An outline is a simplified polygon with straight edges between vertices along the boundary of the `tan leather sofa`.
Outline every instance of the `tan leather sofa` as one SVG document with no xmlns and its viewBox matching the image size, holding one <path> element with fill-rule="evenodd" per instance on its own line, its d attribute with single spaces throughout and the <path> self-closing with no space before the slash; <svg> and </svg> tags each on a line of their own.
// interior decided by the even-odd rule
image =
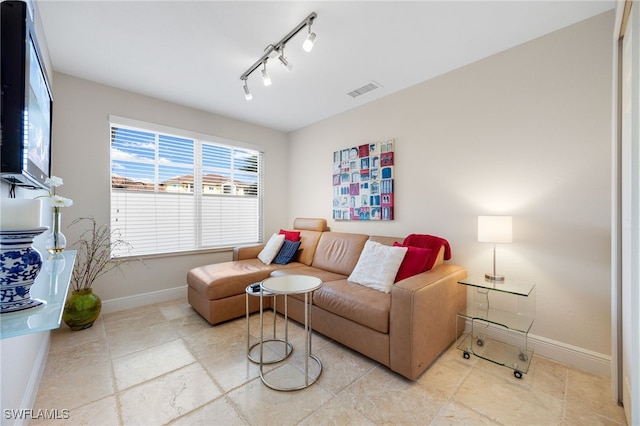
<svg viewBox="0 0 640 426">
<path fill-rule="evenodd" d="M 294 229 L 300 231 L 301 244 L 297 260 L 286 265 L 264 264 L 257 257 L 263 246 L 241 247 L 234 250 L 234 261 L 202 266 L 187 272 L 188 300 L 192 307 L 211 323 L 215 324 L 245 315 L 245 288 L 250 284 L 262 281 L 272 275 L 302 274 L 320 277 L 324 285 L 313 293 L 312 327 L 316 331 L 371 358 L 413 381 L 456 339 L 456 314 L 466 307 L 466 288 L 456 283 L 467 275 L 466 268 L 444 263 L 444 248 L 442 248 L 432 269 L 397 282 L 389 294 L 347 281 L 368 239 L 389 245 L 395 241 L 402 242 L 403 238 L 381 237 L 362 234 L 332 232 L 327 229 L 326 220 L 298 218 L 294 223 Z M 302 297 L 290 296 L 288 304 L 289 317 L 303 323 L 304 307 Z M 259 310 L 258 298 L 251 297 L 250 312 Z M 462 332 L 464 323 L 459 323 L 458 332 Z M 285 304 L 277 303 L 278 311 Z"/>
</svg>

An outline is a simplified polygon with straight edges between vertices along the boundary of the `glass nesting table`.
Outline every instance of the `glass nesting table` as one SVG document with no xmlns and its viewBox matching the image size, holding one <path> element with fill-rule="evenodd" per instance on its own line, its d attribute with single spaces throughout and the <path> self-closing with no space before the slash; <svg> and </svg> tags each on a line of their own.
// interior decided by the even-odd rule
<svg viewBox="0 0 640 426">
<path fill-rule="evenodd" d="M 262 281 L 260 287 L 260 340 L 259 344 L 260 350 L 259 359 L 261 380 L 267 387 L 281 391 L 292 391 L 306 388 L 316 382 L 322 372 L 322 364 L 319 358 L 312 353 L 312 335 L 311 300 L 313 292 L 322 286 L 322 281 L 316 277 L 301 275 L 285 275 L 268 278 Z M 304 366 L 304 377 L 300 383 L 290 384 L 278 384 L 269 377 L 277 368 L 265 373 L 264 368 L 266 364 L 264 350 L 265 346 L 264 325 L 264 297 L 284 295 L 285 313 L 287 309 L 287 296 L 294 295 L 304 295 L 304 323 L 305 343 Z M 310 374 L 309 359 L 317 364 L 316 374 Z M 285 331 L 288 326 L 288 316 L 285 315 Z"/>
<path fill-rule="evenodd" d="M 528 281 L 514 280 L 507 278 L 503 281 L 491 281 L 479 275 L 468 277 L 457 282 L 470 288 L 466 309 L 458 313 L 457 318 L 465 318 L 465 324 L 470 325 L 469 332 L 461 334 L 456 347 L 461 350 L 466 360 L 472 355 L 512 369 L 515 377 L 521 379 L 528 371 L 534 350 L 528 346 L 528 334 L 535 319 L 535 284 Z"/>
</svg>

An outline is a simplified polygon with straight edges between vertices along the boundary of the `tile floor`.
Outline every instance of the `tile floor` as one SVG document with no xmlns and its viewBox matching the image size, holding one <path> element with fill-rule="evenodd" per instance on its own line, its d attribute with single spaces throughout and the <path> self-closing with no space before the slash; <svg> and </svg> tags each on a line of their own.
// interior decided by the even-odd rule
<svg viewBox="0 0 640 426">
<path fill-rule="evenodd" d="M 242 318 L 211 328 L 183 299 L 101 316 L 92 328 L 74 333 L 65 326 L 53 332 L 49 356 L 34 409 L 69 409 L 71 418 L 50 423 L 77 425 L 324 425 L 368 425 L 391 424 L 418 425 L 610 425 L 625 424 L 623 409 L 610 400 L 610 379 L 593 375 L 534 355 L 529 373 L 518 381 L 510 370 L 476 358 L 467 360 L 452 346 L 416 382 L 410 382 L 376 363 L 315 333 L 312 347 L 323 363 L 323 372 L 317 382 L 307 389 L 293 392 L 280 392 L 269 389 L 260 380 L 258 367 L 246 359 L 246 320 Z M 303 346 L 304 334 L 300 326 L 292 321 L 288 333 L 296 349 Z M 271 378 L 286 377 L 296 369 L 289 364 L 275 364 Z M 257 335 L 259 316 L 255 313 L 250 320 L 252 333 Z M 292 364 L 299 364 L 302 351 L 293 349 Z M 30 424 L 48 424 L 34 419 Z"/>
</svg>

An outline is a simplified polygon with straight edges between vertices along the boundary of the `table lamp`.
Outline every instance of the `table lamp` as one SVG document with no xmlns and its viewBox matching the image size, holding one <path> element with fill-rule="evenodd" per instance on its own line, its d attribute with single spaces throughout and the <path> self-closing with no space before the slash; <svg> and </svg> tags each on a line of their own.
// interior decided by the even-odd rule
<svg viewBox="0 0 640 426">
<path fill-rule="evenodd" d="M 496 243 L 512 243 L 512 216 L 478 216 L 478 241 L 493 243 L 493 273 L 489 273 L 485 274 L 485 279 L 492 281 L 504 281 L 505 279 L 504 275 L 496 274 Z"/>
</svg>

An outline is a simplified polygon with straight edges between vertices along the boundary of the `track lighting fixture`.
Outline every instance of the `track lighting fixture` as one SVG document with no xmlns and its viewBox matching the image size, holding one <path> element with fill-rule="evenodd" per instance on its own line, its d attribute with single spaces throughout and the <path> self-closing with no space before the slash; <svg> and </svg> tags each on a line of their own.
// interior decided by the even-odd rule
<svg viewBox="0 0 640 426">
<path fill-rule="evenodd" d="M 268 59 L 277 57 L 280 62 L 288 71 L 293 67 L 284 54 L 284 50 L 286 43 L 303 29 L 308 26 L 308 35 L 303 44 L 303 49 L 308 52 L 313 48 L 314 42 L 316 37 L 316 33 L 311 32 L 311 26 L 317 15 L 314 11 L 284 37 L 277 43 L 268 45 L 263 56 L 259 59 L 239 77 L 242 81 L 246 99 L 251 100 L 252 96 L 249 90 L 247 80 L 252 73 L 262 66 L 261 72 L 264 85 L 267 86 L 271 85 L 271 80 L 266 67 Z"/>
<path fill-rule="evenodd" d="M 247 100 L 251 100 L 253 97 L 248 87 L 246 78 L 245 80 L 244 78 L 244 85 L 245 99 Z"/>
<path fill-rule="evenodd" d="M 271 79 L 266 68 L 266 62 L 267 61 L 263 62 L 263 68 L 261 72 L 262 76 L 263 83 L 265 86 L 269 86 L 272 84 Z"/>
<path fill-rule="evenodd" d="M 311 31 L 311 23 L 309 23 L 308 28 L 308 35 L 304 42 L 303 43 L 303 48 L 306 52 L 310 52 L 313 48 L 316 36 L 316 34 L 312 32 Z"/>
</svg>

